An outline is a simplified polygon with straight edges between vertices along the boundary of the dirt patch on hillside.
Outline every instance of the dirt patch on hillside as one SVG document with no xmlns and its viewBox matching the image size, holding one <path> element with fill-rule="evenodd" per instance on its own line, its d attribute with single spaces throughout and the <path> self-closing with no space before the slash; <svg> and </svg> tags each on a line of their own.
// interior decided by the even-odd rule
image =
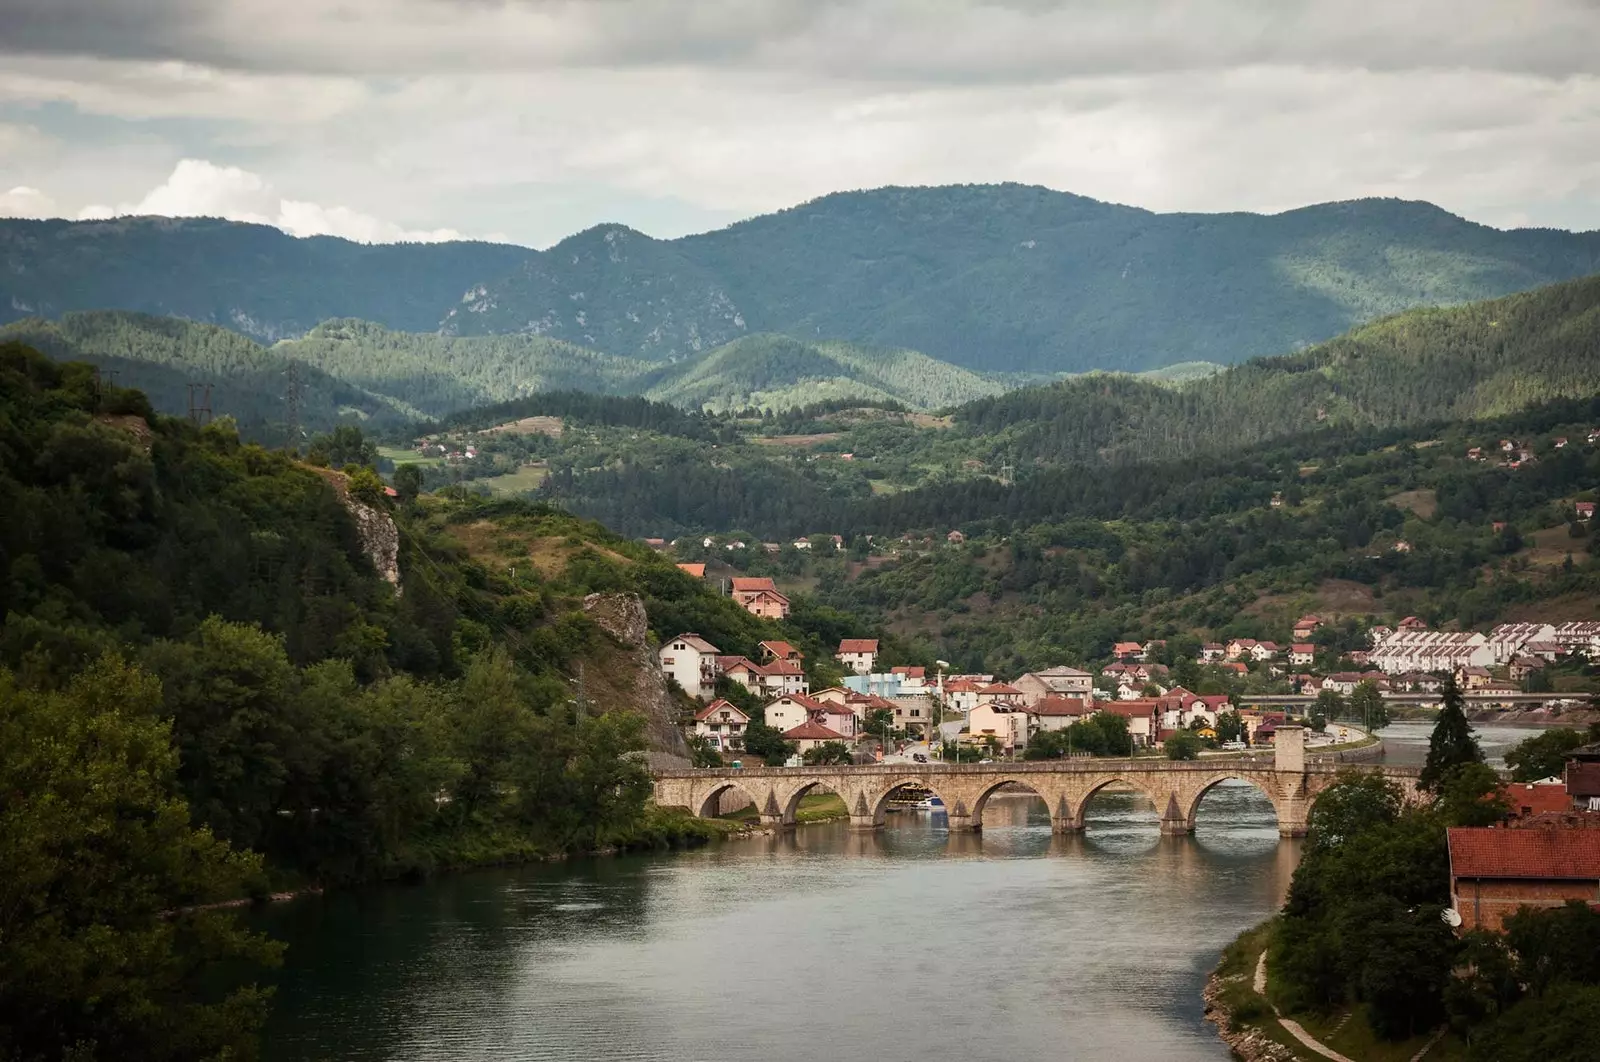
<svg viewBox="0 0 1600 1062">
<path fill-rule="evenodd" d="M 1250 614 L 1264 616 L 1281 615 L 1286 623 L 1292 623 L 1298 616 L 1310 612 L 1326 618 L 1336 618 L 1345 614 L 1366 615 L 1382 611 L 1378 606 L 1371 587 L 1359 582 L 1329 579 L 1320 584 L 1311 598 L 1310 604 L 1305 604 L 1305 594 L 1283 594 L 1262 596 L 1245 607 L 1244 611 Z"/>
<path fill-rule="evenodd" d="M 1600 597 L 1578 593 L 1558 596 L 1541 601 L 1519 604 L 1507 608 L 1501 617 L 1504 622 L 1545 622 L 1556 623 L 1600 620 Z"/>
<path fill-rule="evenodd" d="M 546 578 L 559 576 L 577 554 L 587 549 L 621 565 L 632 565 L 631 559 L 591 542 L 573 544 L 564 537 L 539 535 L 483 520 L 468 524 L 450 526 L 447 533 L 465 548 L 474 559 L 500 567 L 510 567 L 519 564 L 531 564 Z"/>
<path fill-rule="evenodd" d="M 533 416 L 490 427 L 478 433 L 484 435 L 498 434 L 519 435 L 543 434 L 553 437 L 560 437 L 565 429 L 562 418 L 550 416 Z"/>
<path fill-rule="evenodd" d="M 1525 537 L 1525 541 L 1531 543 L 1518 552 L 1517 557 L 1526 559 L 1533 566 L 1554 567 L 1563 564 L 1570 553 L 1577 562 L 1588 545 L 1588 538 L 1575 539 L 1571 537 L 1566 525 L 1536 531 Z"/>
<path fill-rule="evenodd" d="M 1389 496 L 1385 501 L 1399 509 L 1411 512 L 1423 519 L 1431 519 L 1437 511 L 1437 495 L 1434 490 L 1426 489 L 1402 492 Z"/>
<path fill-rule="evenodd" d="M 758 445 L 786 447 L 803 447 L 836 440 L 843 437 L 843 432 L 832 432 L 801 435 L 769 436 L 761 436 L 753 437 L 752 441 Z"/>
<path fill-rule="evenodd" d="M 150 453 L 153 434 L 149 424 L 140 416 L 133 414 L 102 414 L 95 417 L 96 421 L 125 432 L 134 437 L 139 448 L 146 453 Z"/>
</svg>

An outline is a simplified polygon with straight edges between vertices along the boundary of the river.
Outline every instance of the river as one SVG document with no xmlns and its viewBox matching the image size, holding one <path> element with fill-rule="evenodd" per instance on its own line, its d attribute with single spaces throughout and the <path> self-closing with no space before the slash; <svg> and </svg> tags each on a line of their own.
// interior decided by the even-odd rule
<svg viewBox="0 0 1600 1062">
<path fill-rule="evenodd" d="M 1222 946 L 1279 904 L 1298 854 L 1298 842 L 1279 842 L 1271 806 L 1243 783 L 1218 786 L 1203 801 L 1194 838 L 1161 838 L 1150 801 L 1129 792 L 1104 792 L 1092 802 L 1085 835 L 1053 838 L 1044 805 L 1026 797 L 995 797 L 981 835 L 947 833 L 941 816 L 897 813 L 879 834 L 852 834 L 844 824 L 805 825 L 789 835 L 737 840 L 686 853 L 617 857 L 445 876 L 421 885 L 385 887 L 311 897 L 262 910 L 257 923 L 290 945 L 267 1035 L 267 1060 L 657 1060 L 674 1062 L 1024 1059 L 1186 1062 L 1230 1057 L 1201 1014 L 1200 989 Z"/>
<path fill-rule="evenodd" d="M 1202 1016 L 1199 991 L 1223 944 L 1276 909 L 1298 859 L 1298 842 L 1278 840 L 1272 808 L 1253 787 L 1227 782 L 1206 795 L 1191 838 L 1161 838 L 1154 807 L 1134 792 L 1103 792 L 1091 802 L 1085 835 L 1054 838 L 1044 804 L 1027 797 L 995 797 L 981 834 L 948 834 L 940 816 L 903 812 L 878 834 L 852 834 L 843 823 L 803 826 L 791 834 L 730 841 L 688 853 L 601 858 L 445 876 L 421 885 L 383 887 L 310 897 L 258 911 L 256 924 L 290 944 L 265 1042 L 267 1061 L 631 1060 L 708 1062 L 858 1059 L 954 1062 L 982 1059 L 1186 1062 L 1230 1057 Z M 1402 721 L 1382 731 L 1391 764 L 1421 764 L 1432 723 Z M 1493 763 L 1534 729 L 1482 725 L 1476 733 Z"/>
</svg>

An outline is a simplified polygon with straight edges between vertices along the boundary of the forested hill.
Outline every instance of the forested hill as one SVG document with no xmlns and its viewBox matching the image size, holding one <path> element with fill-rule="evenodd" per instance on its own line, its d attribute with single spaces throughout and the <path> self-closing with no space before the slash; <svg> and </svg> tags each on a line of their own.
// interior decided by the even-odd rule
<svg viewBox="0 0 1600 1062">
<path fill-rule="evenodd" d="M 1585 397 L 1600 391 L 1600 277 L 1590 277 L 1500 299 L 1449 308 L 1416 310 L 1376 322 L 1298 354 L 1259 359 L 1175 388 L 1117 376 L 1090 376 L 978 400 L 956 411 L 958 429 L 988 454 L 1020 465 L 1109 459 L 1127 461 L 1176 458 L 1329 427 L 1391 427 L 1498 416 L 1550 399 Z"/>
<path fill-rule="evenodd" d="M 1002 185 L 883 189 L 837 194 L 710 233 L 665 242 L 617 225 L 597 226 L 544 251 L 473 243 L 368 247 L 328 238 L 296 240 L 270 229 L 211 220 L 127 219 L 105 222 L 0 221 L 0 321 L 84 309 L 124 309 L 210 321 L 268 340 L 301 334 L 326 318 L 357 317 L 403 331 L 544 336 L 621 357 L 674 361 L 761 331 L 922 353 L 976 371 L 1078 372 L 1095 369 L 1142 370 L 1194 360 L 1232 363 L 1321 341 L 1378 316 L 1410 308 L 1493 297 L 1600 271 L 1600 233 L 1490 229 L 1423 203 L 1376 199 L 1320 205 L 1279 214 L 1158 214 L 1035 187 Z"/>
<path fill-rule="evenodd" d="M 212 384 L 212 412 L 233 415 L 251 437 L 279 444 L 289 427 L 291 382 L 299 398 L 294 414 L 302 426 L 323 430 L 344 418 L 384 430 L 399 421 L 430 419 L 546 391 L 583 391 L 607 395 L 641 395 L 693 409 L 787 408 L 827 399 L 898 403 L 925 410 L 999 393 L 1012 383 L 1004 377 L 980 375 L 911 351 L 859 347 L 837 342 L 814 343 L 771 334 L 747 336 L 727 345 L 665 364 L 609 355 L 537 335 L 459 337 L 394 331 L 364 320 L 339 319 L 322 322 L 301 337 L 266 346 L 222 326 L 122 311 L 88 311 L 67 313 L 55 321 L 32 317 L 0 327 L 0 337 L 26 343 L 58 360 L 81 360 L 118 373 L 117 383 L 146 391 L 161 412 L 186 413 L 190 383 Z"/>
</svg>

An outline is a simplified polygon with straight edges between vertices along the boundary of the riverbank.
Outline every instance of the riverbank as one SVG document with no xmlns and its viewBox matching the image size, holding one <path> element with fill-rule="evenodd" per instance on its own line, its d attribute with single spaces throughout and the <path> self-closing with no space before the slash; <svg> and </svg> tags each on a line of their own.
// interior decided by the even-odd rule
<svg viewBox="0 0 1600 1062">
<path fill-rule="evenodd" d="M 1243 1062 L 1458 1062 L 1465 1057 L 1465 1045 L 1455 1037 L 1437 1033 L 1398 1042 L 1379 1039 L 1373 1034 L 1360 1008 L 1342 1008 L 1328 1014 L 1281 1014 L 1273 1002 L 1267 959 L 1276 918 L 1244 932 L 1224 950 L 1202 993 L 1206 1020 L 1216 1024 L 1219 1036 Z"/>
</svg>

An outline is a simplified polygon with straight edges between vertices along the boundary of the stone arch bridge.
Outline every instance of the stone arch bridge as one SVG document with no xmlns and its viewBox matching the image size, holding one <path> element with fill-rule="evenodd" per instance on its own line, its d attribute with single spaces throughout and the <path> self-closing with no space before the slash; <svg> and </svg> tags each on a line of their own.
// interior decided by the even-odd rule
<svg viewBox="0 0 1600 1062">
<path fill-rule="evenodd" d="M 1079 759 L 980 764 L 877 764 L 860 766 L 721 768 L 660 771 L 655 778 L 655 799 L 659 805 L 684 807 L 697 816 L 714 816 L 721 796 L 730 789 L 744 794 L 758 810 L 764 826 L 793 826 L 801 797 L 814 790 L 832 791 L 845 800 L 852 828 L 871 830 L 882 826 L 892 794 L 907 787 L 930 790 L 944 801 L 951 831 L 981 830 L 983 811 L 990 797 L 1004 788 L 1021 787 L 1038 795 L 1047 804 L 1055 833 L 1082 831 L 1086 804 L 1100 790 L 1117 782 L 1149 795 L 1160 816 L 1163 834 L 1192 834 L 1199 802 L 1212 787 L 1225 780 L 1242 780 L 1259 788 L 1275 808 L 1281 836 L 1304 836 L 1312 803 L 1349 765 L 1333 762 L 1307 762 L 1302 744 L 1282 728 L 1274 758 L 1226 757 L 1181 761 L 1147 758 L 1119 760 Z M 1415 768 L 1366 767 L 1398 782 L 1410 798 L 1415 792 Z"/>
</svg>

